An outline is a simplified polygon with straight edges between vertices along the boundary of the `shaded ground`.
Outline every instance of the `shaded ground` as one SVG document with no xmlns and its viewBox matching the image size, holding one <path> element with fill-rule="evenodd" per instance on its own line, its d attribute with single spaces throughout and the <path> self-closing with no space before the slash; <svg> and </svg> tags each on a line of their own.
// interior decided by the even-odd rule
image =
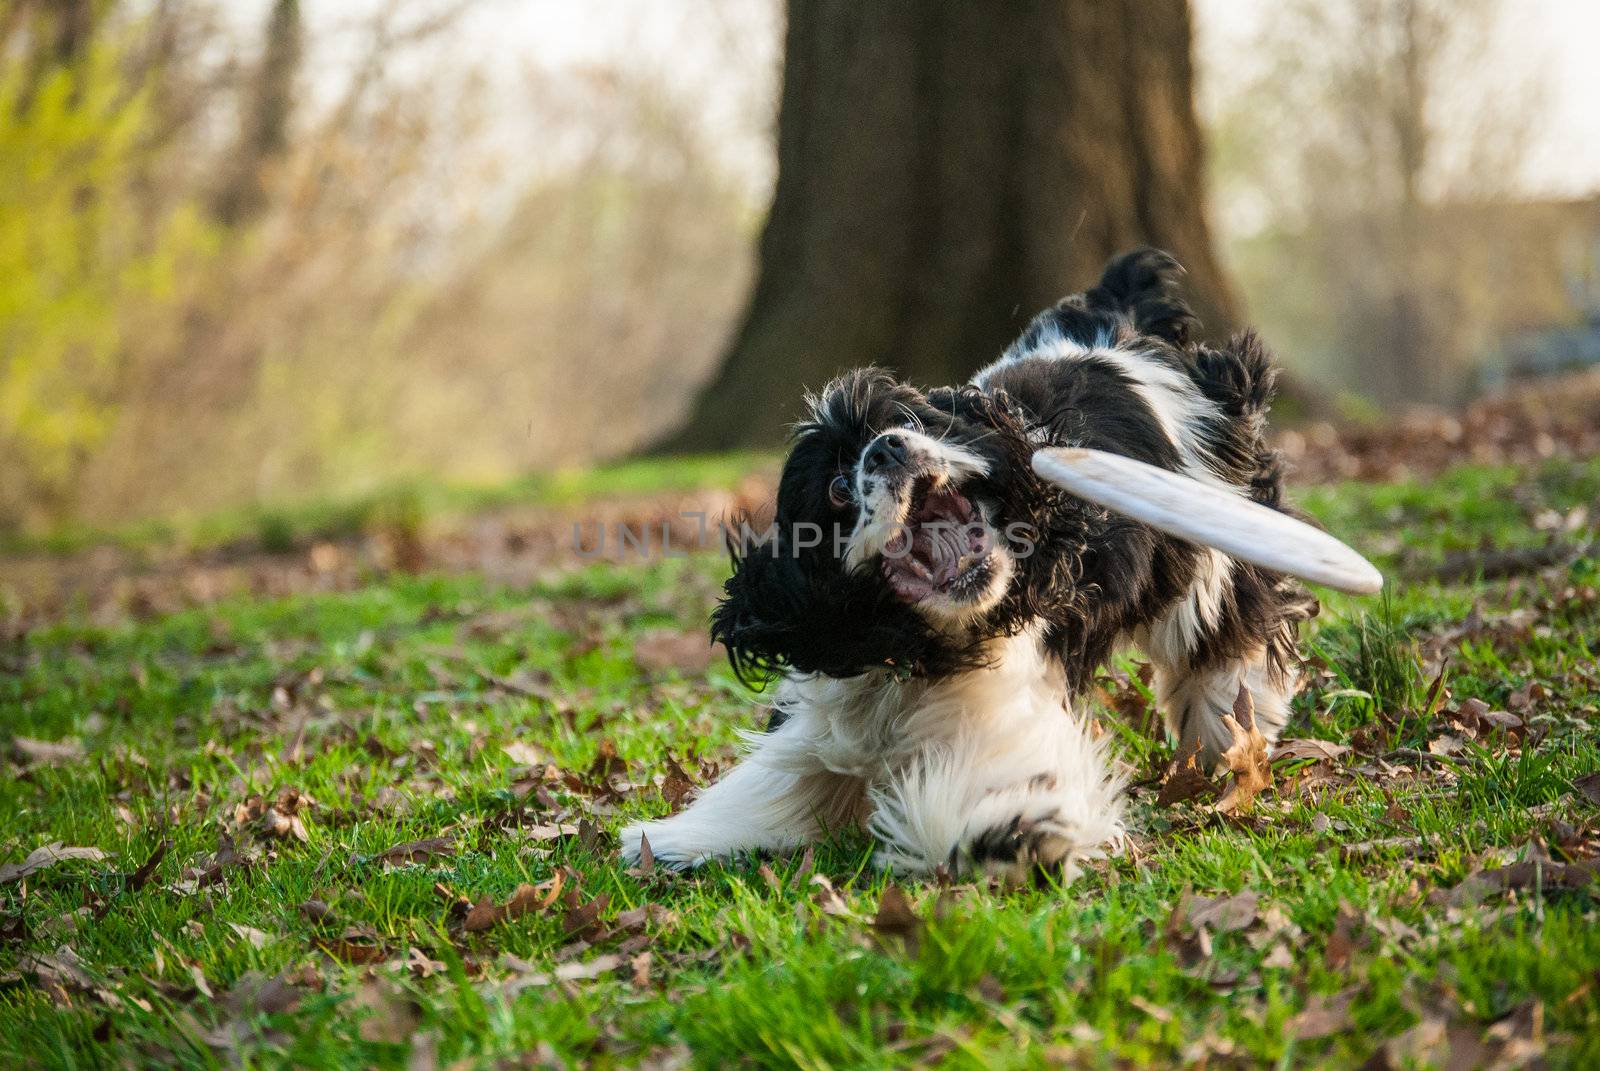
<svg viewBox="0 0 1600 1071">
<path fill-rule="evenodd" d="M 355 590 L 379 574 L 437 572 L 480 575 L 495 583 L 521 585 L 597 558 L 621 562 L 640 558 L 635 546 L 618 542 L 618 528 L 681 548 L 702 547 L 717 519 L 765 508 L 773 495 L 778 463 L 773 457 L 736 455 L 679 462 L 625 464 L 589 477 L 429 501 L 414 491 L 376 497 L 359 505 L 244 514 L 200 532 L 81 536 L 61 546 L 42 541 L 0 552 L 0 627 L 15 634 L 34 624 L 72 613 L 103 621 L 163 613 L 244 593 L 272 597 L 304 592 Z M 1552 460 L 1600 457 L 1600 369 L 1483 398 L 1456 414 L 1421 409 L 1373 427 L 1313 423 L 1280 433 L 1279 443 L 1301 485 L 1355 479 L 1394 482 L 1431 476 L 1461 462 L 1525 467 Z"/>
<path fill-rule="evenodd" d="M 1151 1064 L 1586 1067 L 1600 1062 L 1600 706 L 1600 566 L 1586 553 L 1538 558 L 1550 538 L 1587 548 L 1600 507 L 1600 459 L 1533 464 L 1450 468 L 1425 482 L 1309 488 L 1301 501 L 1402 580 L 1385 601 L 1330 597 L 1306 644 L 1311 677 L 1266 787 L 1235 815 L 1214 806 L 1234 785 L 1173 773 L 1136 663 L 1107 667 L 1099 721 L 1135 770 L 1131 850 L 1067 888 L 1013 892 L 964 884 L 893 887 L 872 868 L 867 842 L 850 834 L 796 857 L 743 862 L 684 877 L 620 867 L 613 834 L 630 817 L 672 811 L 733 758 L 738 731 L 762 724 L 762 711 L 700 637 L 724 567 L 720 555 L 587 565 L 560 549 L 575 503 L 552 505 L 525 529 L 496 518 L 480 536 L 425 535 L 408 563 L 403 523 L 346 541 L 314 539 L 275 556 L 220 549 L 147 574 L 148 602 L 93 597 L 40 613 L 1 645 L 0 1050 L 43 1065 L 453 1066 L 1096 1067 Z M 605 510 L 673 514 L 683 494 L 637 491 Z M 170 594 L 206 569 L 238 570 L 238 582 Z M 1485 546 L 1513 556 L 1506 576 L 1477 578 Z M 756 494 L 746 490 L 689 495 L 696 507 Z M 501 572 L 484 555 L 520 540 Z"/>
</svg>

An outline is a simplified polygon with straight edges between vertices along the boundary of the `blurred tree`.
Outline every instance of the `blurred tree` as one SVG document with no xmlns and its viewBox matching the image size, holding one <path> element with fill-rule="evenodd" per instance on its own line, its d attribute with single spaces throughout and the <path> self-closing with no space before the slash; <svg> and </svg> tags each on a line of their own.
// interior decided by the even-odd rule
<svg viewBox="0 0 1600 1071">
<path fill-rule="evenodd" d="M 138 196 L 149 130 L 148 93 L 124 81 L 124 54 L 109 42 L 91 42 L 35 84 L 17 68 L 0 73 L 0 459 L 0 528 L 14 527 L 34 516 L 52 516 L 67 508 L 77 475 L 115 417 L 118 383 L 126 367 L 125 341 L 170 302 L 186 267 L 205 256 L 210 237 L 182 203 L 148 212 Z"/>
<path fill-rule="evenodd" d="M 1035 312 L 1096 279 L 1103 262 L 1118 250 L 1148 242 L 1171 250 L 1188 268 L 1195 302 L 1211 330 L 1227 328 L 1234 302 L 1212 251 L 1203 195 L 1203 148 L 1192 100 L 1191 23 L 1187 0 L 1025 0 L 1002 6 L 946 0 L 912 4 L 847 0 L 790 0 L 777 137 L 778 184 L 760 245 L 759 279 L 724 363 L 667 449 L 716 449 L 774 441 L 798 414 L 801 386 L 816 386 L 843 368 L 877 362 L 927 385 L 957 383 L 998 354 Z"/>
<path fill-rule="evenodd" d="M 245 109 L 240 137 L 232 168 L 217 200 L 217 218 L 231 225 L 242 223 L 260 212 L 267 202 L 263 185 L 265 168 L 288 148 L 288 127 L 293 108 L 296 77 L 300 66 L 303 33 L 299 0 L 273 0 L 265 30 L 261 61 Z"/>
<path fill-rule="evenodd" d="M 1225 72 L 1214 132 L 1220 204 L 1237 219 L 1229 254 L 1236 278 L 1251 297 L 1251 315 L 1272 338 L 1324 376 L 1340 377 L 1380 404 L 1457 401 L 1477 386 L 1471 363 L 1496 343 L 1499 295 L 1523 285 L 1490 214 L 1470 209 L 1512 197 L 1537 123 L 1542 89 L 1537 69 L 1495 54 L 1518 7 L 1501 0 L 1278 0 L 1244 50 L 1257 61 Z"/>
</svg>

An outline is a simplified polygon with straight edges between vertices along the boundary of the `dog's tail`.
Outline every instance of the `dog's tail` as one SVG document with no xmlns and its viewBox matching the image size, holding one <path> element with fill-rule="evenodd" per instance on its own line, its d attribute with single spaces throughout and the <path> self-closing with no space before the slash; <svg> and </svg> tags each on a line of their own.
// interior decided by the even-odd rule
<svg viewBox="0 0 1600 1071">
<path fill-rule="evenodd" d="M 1130 319 L 1141 333 L 1160 338 L 1180 347 L 1187 347 L 1192 335 L 1199 327 L 1199 320 L 1181 295 L 1179 281 L 1185 270 L 1172 255 L 1159 249 L 1144 247 L 1115 256 L 1106 265 L 1100 282 L 1083 296 L 1089 308 L 1119 312 Z"/>
</svg>

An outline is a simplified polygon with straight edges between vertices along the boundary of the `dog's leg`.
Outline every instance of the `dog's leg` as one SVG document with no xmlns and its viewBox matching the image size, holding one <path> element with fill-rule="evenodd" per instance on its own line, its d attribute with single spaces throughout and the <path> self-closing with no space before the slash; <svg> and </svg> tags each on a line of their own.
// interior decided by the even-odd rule
<svg viewBox="0 0 1600 1071">
<path fill-rule="evenodd" d="M 756 850 L 782 851 L 813 841 L 828 830 L 858 822 L 863 794 L 861 780 L 829 772 L 810 761 L 804 742 L 805 721 L 792 719 L 762 738 L 753 752 L 713 785 L 703 791 L 685 811 L 668 818 L 631 825 L 621 833 L 622 855 L 629 864 L 638 862 L 642 839 L 647 838 L 656 863 L 678 870 Z"/>
<path fill-rule="evenodd" d="M 1222 718 L 1233 713 L 1241 686 L 1251 695 L 1256 726 L 1270 744 L 1277 739 L 1290 715 L 1289 703 L 1298 686 L 1296 639 L 1297 623 L 1315 613 L 1317 603 L 1291 581 L 1273 580 L 1251 566 L 1239 565 L 1216 551 L 1206 551 L 1192 591 L 1136 638 L 1155 668 L 1153 685 L 1167 729 L 1177 741 L 1179 756 L 1195 754 L 1202 769 L 1211 769 L 1232 742 L 1232 734 Z"/>
<path fill-rule="evenodd" d="M 1241 685 L 1252 696 L 1255 725 L 1270 744 L 1276 741 L 1289 716 L 1289 703 L 1297 687 L 1297 674 L 1293 665 L 1276 670 L 1269 665 L 1266 648 L 1260 647 L 1245 656 L 1198 667 L 1155 661 L 1154 687 L 1167 729 L 1177 741 L 1178 755 L 1186 757 L 1193 752 L 1203 771 L 1213 767 L 1233 741 L 1232 733 L 1222 718 L 1233 713 Z"/>
<path fill-rule="evenodd" d="M 1015 703 L 964 728 L 954 739 L 930 744 L 894 776 L 870 791 L 870 830 L 878 842 L 878 862 L 899 872 L 925 875 L 945 866 L 951 873 L 988 872 L 1015 884 L 1050 874 L 1070 882 L 1082 860 L 1101 856 L 1122 833 L 1120 781 L 1109 769 L 1104 750 L 1078 719 L 1062 707 L 1059 692 L 1052 703 L 1043 706 Z"/>
</svg>

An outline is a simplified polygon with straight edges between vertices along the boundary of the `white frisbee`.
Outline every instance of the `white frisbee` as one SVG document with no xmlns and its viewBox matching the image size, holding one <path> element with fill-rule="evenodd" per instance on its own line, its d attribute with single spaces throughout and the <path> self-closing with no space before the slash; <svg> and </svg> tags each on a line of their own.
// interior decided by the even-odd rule
<svg viewBox="0 0 1600 1071">
<path fill-rule="evenodd" d="M 1041 477 L 1079 497 L 1183 540 L 1217 549 L 1236 559 L 1346 592 L 1369 595 L 1382 589 L 1383 575 L 1359 553 L 1324 531 L 1210 483 L 1119 455 L 1085 448 L 1046 448 L 1032 454 L 1032 467 Z"/>
</svg>

